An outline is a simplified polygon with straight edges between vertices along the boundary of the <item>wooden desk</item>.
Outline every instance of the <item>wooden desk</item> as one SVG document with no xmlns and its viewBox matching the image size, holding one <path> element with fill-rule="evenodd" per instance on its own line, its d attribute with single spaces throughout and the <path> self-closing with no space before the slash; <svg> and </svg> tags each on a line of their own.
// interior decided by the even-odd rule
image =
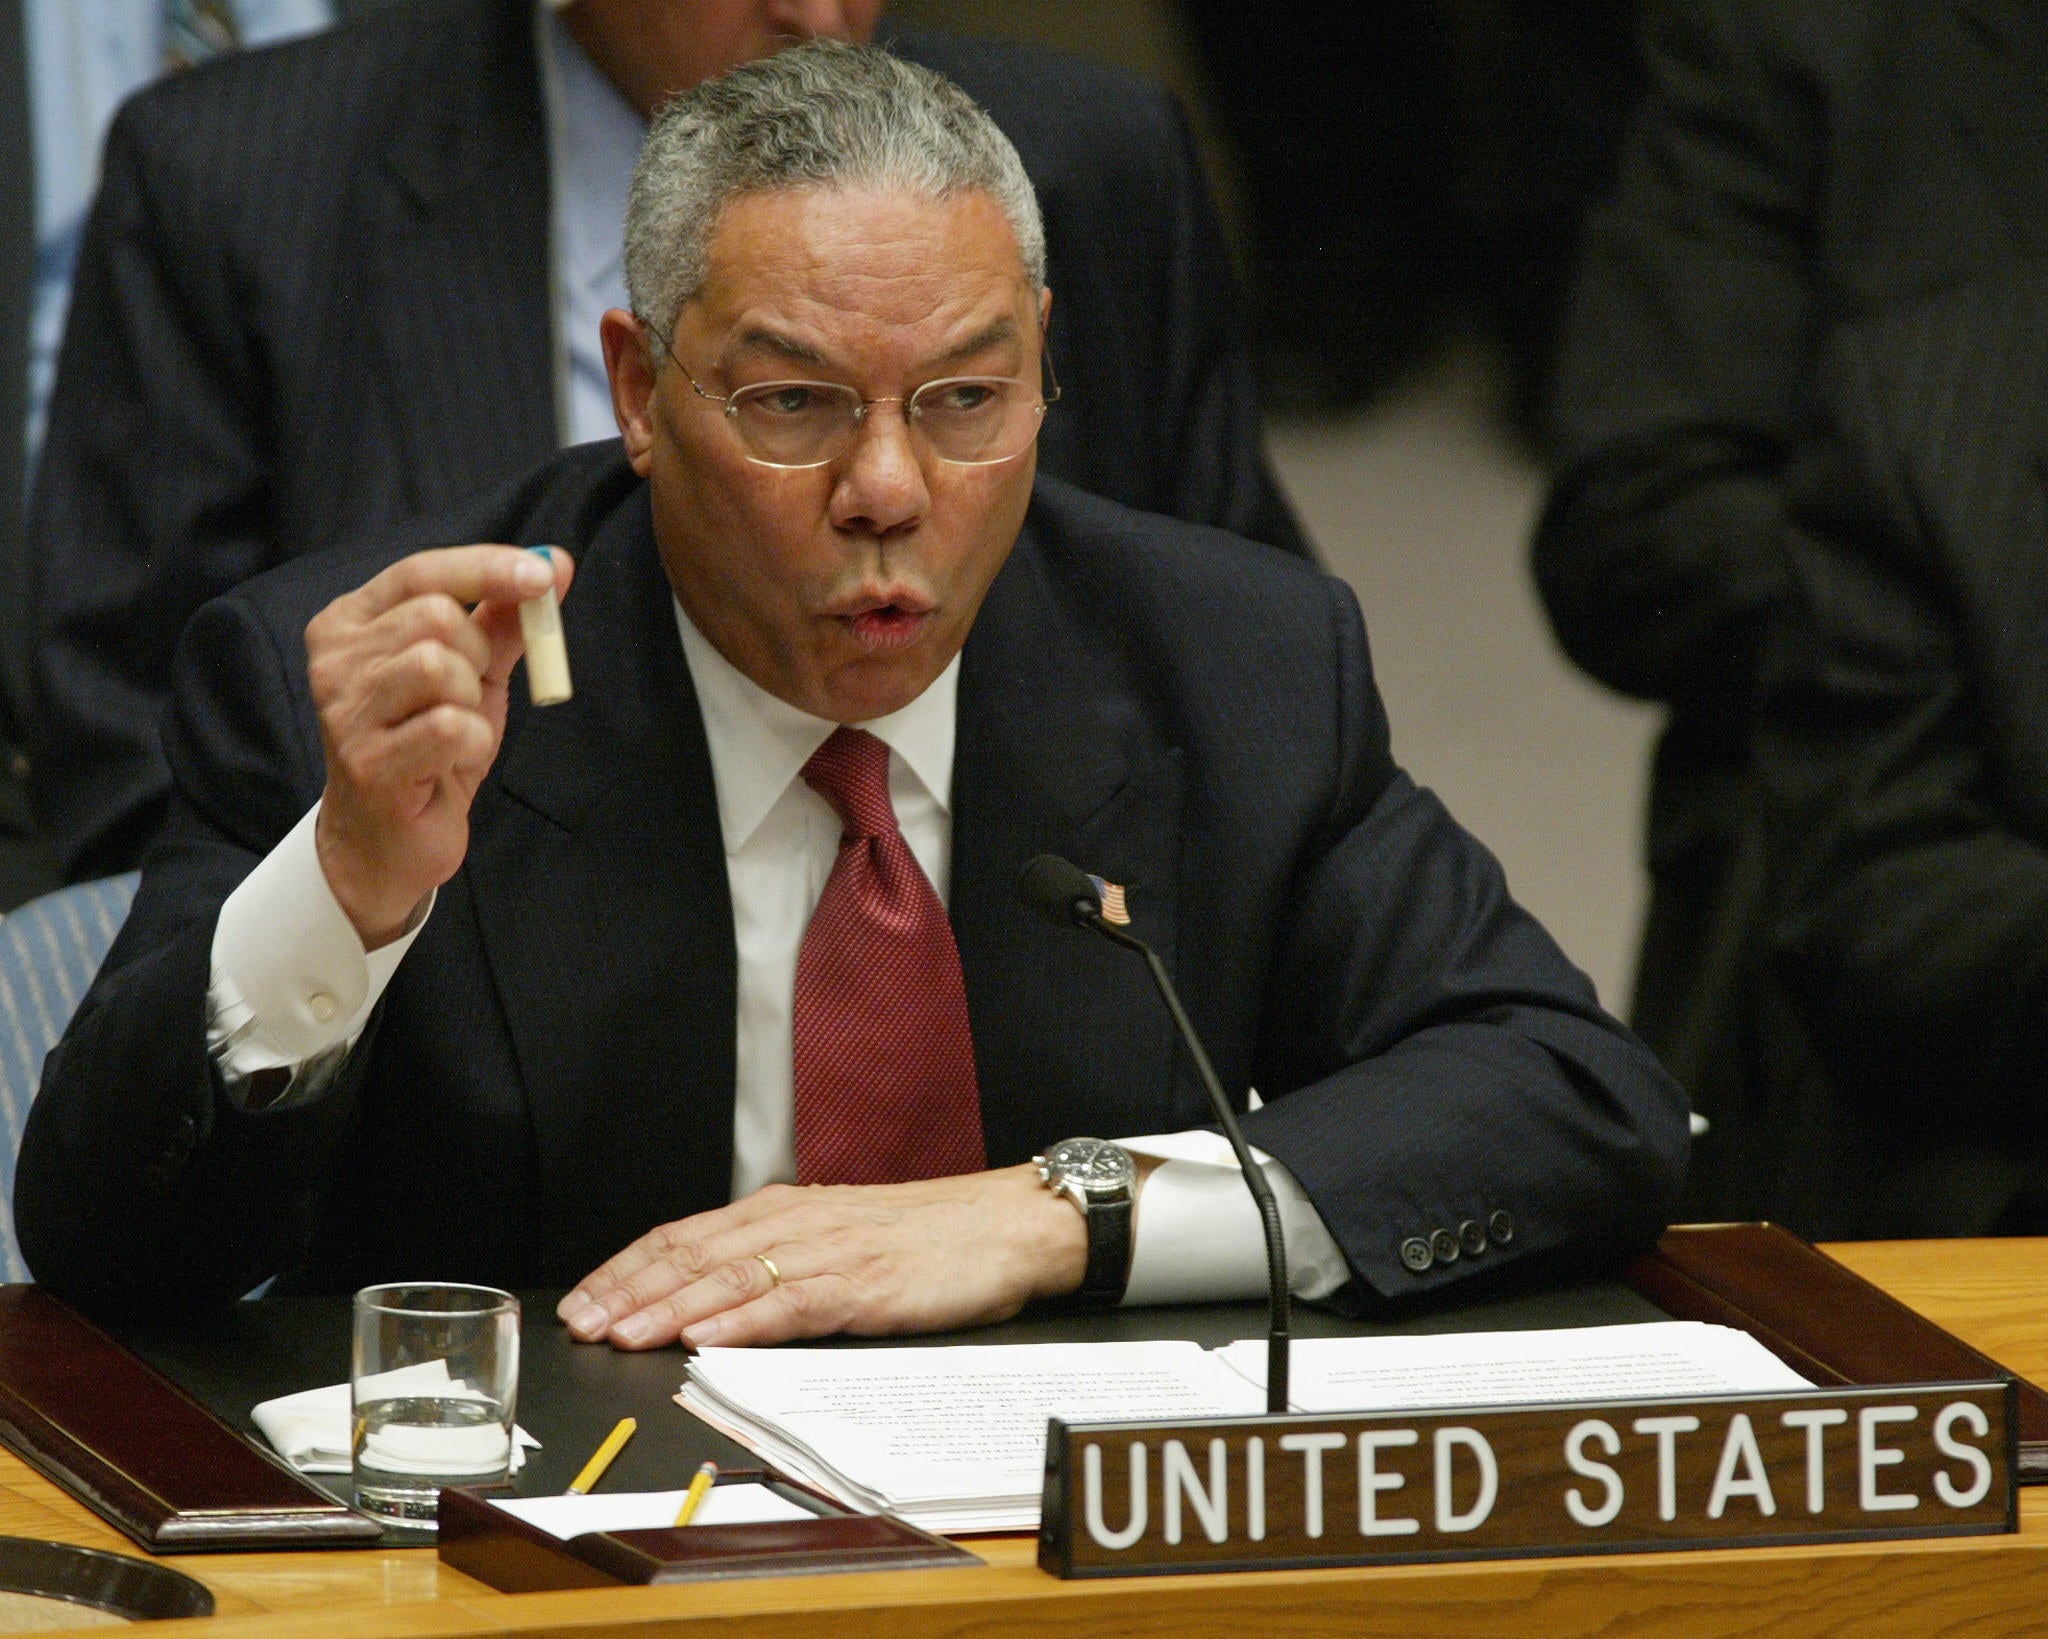
<svg viewBox="0 0 2048 1639">
<path fill-rule="evenodd" d="M 1888 1636 L 2048 1634 L 2048 1487 L 2022 1491 L 2022 1532 L 1996 1538 L 1064 1584 L 1037 1571 L 1030 1539 L 976 1541 L 989 1568 L 504 1596 L 441 1566 L 430 1550 L 183 1556 L 173 1563 L 215 1589 L 220 1614 L 205 1622 L 155 1625 L 160 1639 L 455 1639 L 471 1635 L 645 1639 L 771 1635 L 778 1639 L 923 1639 L 927 1636 L 1190 1635 L 1341 1635 L 1395 1639 L 1534 1639 L 1570 1635 Z M 2048 1240 L 1842 1244 L 1833 1254 L 2023 1375 L 2048 1382 Z M 125 1540 L 6 1453 L 0 1451 L 0 1531 L 132 1552 Z"/>
</svg>

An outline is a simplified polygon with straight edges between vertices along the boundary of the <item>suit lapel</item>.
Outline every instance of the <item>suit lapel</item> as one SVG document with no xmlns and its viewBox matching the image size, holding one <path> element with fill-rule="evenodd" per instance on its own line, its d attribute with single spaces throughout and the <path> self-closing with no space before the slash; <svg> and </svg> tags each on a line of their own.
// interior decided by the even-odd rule
<svg viewBox="0 0 2048 1639">
<path fill-rule="evenodd" d="M 408 94 L 401 98 L 378 165 L 365 177 L 369 300 L 375 305 L 380 370 L 419 511 L 450 504 L 540 460 L 558 446 L 553 320 L 548 149 L 532 11 L 526 0 L 472 0 L 419 32 Z"/>
<path fill-rule="evenodd" d="M 1087 613 L 1065 609 L 1039 539 L 1029 524 L 973 627 L 963 660 L 954 782 L 954 846 L 950 906 L 965 975 L 990 1163 L 1007 1165 L 1064 1136 L 1130 1134 L 1190 1123 L 1200 1112 L 1177 1082 L 1171 1029 L 1140 960 L 1082 932 L 1055 927 L 1021 905 L 1015 888 L 1021 866 L 1039 852 L 1052 852 L 1127 888 L 1136 931 L 1173 964 L 1181 791 L 1181 754 L 1157 738 L 1127 676 L 1105 666 L 1102 646 L 1083 647 L 1074 635 Z"/>
<path fill-rule="evenodd" d="M 670 591 L 655 552 L 645 488 L 635 488 L 594 540 L 564 609 L 576 695 L 570 703 L 537 711 L 517 697 L 501 763 L 479 794 L 470 859 L 481 938 L 504 1009 L 532 1119 L 551 1267 L 590 1268 L 660 1222 L 723 1203 L 729 1190 L 734 1089 L 735 963 L 732 917 L 708 746 L 674 623 Z"/>
</svg>

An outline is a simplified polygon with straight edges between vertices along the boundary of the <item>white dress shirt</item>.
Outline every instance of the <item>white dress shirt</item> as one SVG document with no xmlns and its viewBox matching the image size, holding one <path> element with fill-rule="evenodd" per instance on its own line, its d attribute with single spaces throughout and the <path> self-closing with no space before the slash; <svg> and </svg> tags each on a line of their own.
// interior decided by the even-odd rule
<svg viewBox="0 0 2048 1639">
<path fill-rule="evenodd" d="M 676 618 L 709 740 L 735 925 L 738 1000 L 736 1102 L 732 1191 L 735 1199 L 768 1183 L 796 1179 L 793 1115 L 794 992 L 800 944 L 836 859 L 843 825 L 831 805 L 801 778 L 801 769 L 837 726 L 780 700 L 733 667 L 678 608 Z M 950 800 L 959 661 L 957 656 L 928 689 L 902 710 L 862 726 L 890 747 L 889 787 L 900 831 L 943 903 L 948 897 L 951 853 Z"/>
</svg>

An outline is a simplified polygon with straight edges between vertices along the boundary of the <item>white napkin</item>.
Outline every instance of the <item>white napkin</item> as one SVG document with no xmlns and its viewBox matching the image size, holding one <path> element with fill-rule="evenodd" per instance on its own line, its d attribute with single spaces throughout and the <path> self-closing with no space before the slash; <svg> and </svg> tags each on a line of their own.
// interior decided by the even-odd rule
<svg viewBox="0 0 2048 1639">
<path fill-rule="evenodd" d="M 346 1382 L 276 1398 L 255 1406 L 251 1416 L 268 1441 L 297 1471 L 309 1473 L 347 1473 L 351 1471 L 351 1386 Z M 382 1374 L 375 1380 L 381 1394 L 446 1392 L 451 1381 L 445 1361 L 436 1360 Z M 524 1448 L 538 1449 L 541 1443 L 522 1428 L 516 1428 L 510 1468 L 515 1472 L 524 1464 Z"/>
</svg>

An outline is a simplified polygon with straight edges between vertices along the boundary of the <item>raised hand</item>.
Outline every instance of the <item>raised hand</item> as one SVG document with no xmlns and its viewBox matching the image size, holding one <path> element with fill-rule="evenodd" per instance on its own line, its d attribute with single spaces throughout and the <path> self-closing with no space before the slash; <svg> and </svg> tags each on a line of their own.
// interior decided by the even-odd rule
<svg viewBox="0 0 2048 1639">
<path fill-rule="evenodd" d="M 558 548 L 548 556 L 504 545 L 472 545 L 426 551 L 407 557 L 325 608 L 306 628 L 308 671 L 325 750 L 328 779 L 315 832 L 319 857 L 329 885 L 369 950 L 399 936 L 426 895 L 454 874 L 467 851 L 470 800 L 496 757 L 505 724 L 508 679 L 522 652 L 517 605 L 555 585 L 566 591 L 574 565 Z"/>
</svg>

